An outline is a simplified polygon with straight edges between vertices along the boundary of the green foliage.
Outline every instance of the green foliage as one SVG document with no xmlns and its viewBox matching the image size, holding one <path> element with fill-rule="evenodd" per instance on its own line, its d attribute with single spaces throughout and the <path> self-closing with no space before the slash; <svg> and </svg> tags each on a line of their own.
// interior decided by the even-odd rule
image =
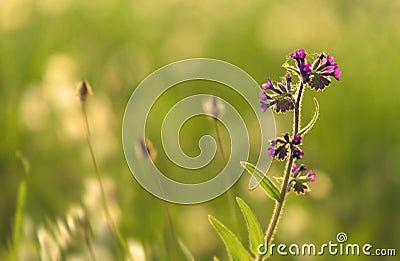
<svg viewBox="0 0 400 261">
<path fill-rule="evenodd" d="M 254 255 L 258 255 L 258 249 L 257 251 L 258 246 L 264 242 L 264 238 L 262 230 L 260 225 L 259 222 L 250 208 L 241 198 L 237 197 L 236 199 L 239 206 L 242 212 L 244 218 L 246 222 L 248 235 L 249 237 L 250 249 L 253 253 Z"/>
<path fill-rule="evenodd" d="M 315 124 L 318 118 L 319 114 L 319 105 L 317 100 L 314 96 L 313 101 L 314 99 L 315 111 L 313 117 L 309 123 L 303 128 L 299 131 L 298 135 L 303 136 L 311 130 Z"/>
<path fill-rule="evenodd" d="M 226 249 L 230 258 L 230 260 L 236 260 L 240 261 L 251 260 L 251 256 L 249 253 L 235 235 L 224 225 L 219 221 L 210 215 L 209 216 L 209 220 L 220 236 L 224 243 L 226 247 Z"/>
<path fill-rule="evenodd" d="M 13 232 L 12 245 L 12 249 L 10 255 L 10 261 L 15 260 L 17 260 L 17 251 L 18 251 L 21 239 L 23 213 L 26 199 L 27 189 L 26 181 L 24 178 L 19 185 L 18 194 L 17 206 L 14 221 Z"/>
<path fill-rule="evenodd" d="M 243 162 L 242 160 L 241 164 L 250 174 L 254 176 L 269 197 L 270 197 L 278 202 L 280 201 L 280 195 L 279 190 L 271 180 L 266 176 L 258 169 L 255 166 L 248 162 Z"/>
</svg>

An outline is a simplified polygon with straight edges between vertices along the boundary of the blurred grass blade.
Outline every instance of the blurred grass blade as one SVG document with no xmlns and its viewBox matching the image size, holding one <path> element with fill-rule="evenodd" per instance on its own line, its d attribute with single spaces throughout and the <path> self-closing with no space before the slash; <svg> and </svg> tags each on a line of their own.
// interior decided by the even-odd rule
<svg viewBox="0 0 400 261">
<path fill-rule="evenodd" d="M 18 250 L 19 248 L 22 230 L 23 213 L 26 199 L 26 193 L 27 191 L 26 182 L 24 178 L 19 185 L 18 191 L 18 195 L 16 211 L 14 221 L 13 231 L 12 242 L 12 248 L 10 256 L 10 260 L 18 260 L 17 255 Z"/>
<path fill-rule="evenodd" d="M 254 254 L 254 255 L 258 256 L 258 247 L 259 245 L 264 243 L 264 239 L 262 230 L 258 221 L 254 214 L 250 208 L 241 198 L 237 197 L 236 198 L 237 202 L 241 210 L 247 225 L 248 236 L 249 236 L 250 249 Z"/>
<path fill-rule="evenodd" d="M 316 122 L 318 118 L 319 114 L 319 105 L 317 99 L 314 97 L 315 110 L 314 115 L 310 122 L 303 128 L 299 131 L 298 135 L 303 136 L 312 129 L 312 128 Z"/>
<path fill-rule="evenodd" d="M 19 247 L 21 238 L 22 230 L 23 214 L 25 206 L 27 190 L 26 178 L 24 177 L 19 185 L 17 202 L 15 214 L 13 227 L 12 244 L 11 252 L 8 260 L 18 260 L 18 254 L 17 254 Z M 20 159 L 26 176 L 30 174 L 30 163 L 28 159 L 18 150 L 15 156 Z"/>
<path fill-rule="evenodd" d="M 214 256 L 213 259 L 213 261 L 220 261 L 220 259 L 218 257 Z"/>
<path fill-rule="evenodd" d="M 186 260 L 191 261 L 195 261 L 195 258 L 194 257 L 187 246 L 182 242 L 184 241 L 178 240 L 179 245 L 182 251 L 186 258 Z"/>
<path fill-rule="evenodd" d="M 256 178 L 258 182 L 267 194 L 269 196 L 273 199 L 279 202 L 280 200 L 280 194 L 279 190 L 270 179 L 266 176 L 259 170 L 253 165 L 250 163 L 241 161 L 240 164 L 251 174 Z"/>
<path fill-rule="evenodd" d="M 222 239 L 226 247 L 230 260 L 238 261 L 242 261 L 251 260 L 251 256 L 234 234 L 224 225 L 216 219 L 210 215 L 209 216 L 209 220 L 210 222 L 214 227 L 215 228 Z"/>
</svg>

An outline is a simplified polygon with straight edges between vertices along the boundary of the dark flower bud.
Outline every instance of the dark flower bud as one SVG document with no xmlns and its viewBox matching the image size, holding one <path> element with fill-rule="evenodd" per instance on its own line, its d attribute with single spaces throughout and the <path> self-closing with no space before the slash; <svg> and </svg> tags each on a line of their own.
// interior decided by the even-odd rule
<svg viewBox="0 0 400 261">
<path fill-rule="evenodd" d="M 301 144 L 302 139 L 301 136 L 297 135 L 294 135 L 292 142 L 293 145 L 297 145 Z"/>
<path fill-rule="evenodd" d="M 85 103 L 89 97 L 93 94 L 92 89 L 88 82 L 84 80 L 81 84 L 79 88 L 78 89 L 78 94 L 79 98 L 82 103 Z"/>
<path fill-rule="evenodd" d="M 293 157 L 297 159 L 301 159 L 304 155 L 304 153 L 299 149 L 298 148 L 294 148 L 292 153 Z"/>
</svg>

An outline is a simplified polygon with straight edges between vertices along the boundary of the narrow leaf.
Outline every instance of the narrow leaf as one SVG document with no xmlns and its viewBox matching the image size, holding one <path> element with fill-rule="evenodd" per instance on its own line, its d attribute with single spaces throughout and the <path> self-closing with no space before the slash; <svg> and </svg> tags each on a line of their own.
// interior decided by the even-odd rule
<svg viewBox="0 0 400 261">
<path fill-rule="evenodd" d="M 213 259 L 213 261 L 220 261 L 220 259 L 218 257 L 214 256 Z"/>
<path fill-rule="evenodd" d="M 280 200 L 280 194 L 279 190 L 270 179 L 266 176 L 258 169 L 253 165 L 251 163 L 240 161 L 241 165 L 251 174 L 255 177 L 258 182 L 267 194 L 269 196 L 273 199 L 279 202 Z"/>
<path fill-rule="evenodd" d="M 295 74 L 300 75 L 300 72 L 297 68 L 286 63 L 281 66 L 286 69 Z"/>
<path fill-rule="evenodd" d="M 216 230 L 225 244 L 230 260 L 237 261 L 235 260 L 240 261 L 251 260 L 251 256 L 243 246 L 242 244 L 232 232 L 224 225 L 219 221 L 210 215 L 209 216 L 209 220 Z"/>
<path fill-rule="evenodd" d="M 298 135 L 303 136 L 312 129 L 312 128 L 316 122 L 318 118 L 319 114 L 319 105 L 317 99 L 314 97 L 315 110 L 314 115 L 310 122 L 303 128 L 299 131 Z"/>
<path fill-rule="evenodd" d="M 254 253 L 255 257 L 259 255 L 258 251 L 258 247 L 259 245 L 264 243 L 264 239 L 262 230 L 260 225 L 257 219 L 254 214 L 250 208 L 241 198 L 237 197 L 236 198 L 236 199 L 241 210 L 247 225 L 247 229 L 249 237 L 250 246 L 250 250 Z"/>
</svg>

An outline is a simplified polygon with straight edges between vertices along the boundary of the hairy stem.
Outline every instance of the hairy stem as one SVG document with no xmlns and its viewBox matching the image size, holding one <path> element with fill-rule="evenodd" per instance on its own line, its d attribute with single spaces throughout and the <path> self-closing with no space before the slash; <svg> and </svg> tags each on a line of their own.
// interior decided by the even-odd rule
<svg viewBox="0 0 400 261">
<path fill-rule="evenodd" d="M 272 239 L 277 229 L 277 227 L 282 211 L 285 202 L 287 191 L 288 184 L 291 171 L 293 164 L 295 160 L 291 153 L 286 165 L 284 173 L 284 180 L 281 188 L 280 195 L 280 200 L 276 204 L 273 215 L 268 227 L 265 237 L 265 241 L 269 243 Z M 301 105 L 302 95 L 304 91 L 304 85 L 301 81 L 296 101 L 294 112 L 293 136 L 297 135 L 300 127 L 301 115 Z M 262 260 L 258 256 L 256 260 Z"/>
<path fill-rule="evenodd" d="M 131 260 L 133 260 L 133 257 L 129 250 L 128 246 L 120 231 L 118 227 L 115 223 L 111 215 L 106 199 L 106 197 L 101 175 L 99 171 L 92 144 L 91 139 L 89 123 L 88 116 L 86 110 L 86 104 L 82 102 L 82 113 L 84 117 L 85 124 L 86 130 L 86 138 L 91 157 L 95 171 L 97 179 L 99 184 L 102 201 L 106 214 L 107 220 L 109 224 L 112 228 L 116 235 L 122 247 Z"/>
<path fill-rule="evenodd" d="M 299 88 L 299 89 L 295 106 L 294 115 L 294 126 L 293 133 L 295 136 L 298 132 L 300 127 L 301 121 L 301 113 L 300 115 L 301 109 L 301 103 L 304 90 L 304 85 L 302 81 Z"/>
</svg>

